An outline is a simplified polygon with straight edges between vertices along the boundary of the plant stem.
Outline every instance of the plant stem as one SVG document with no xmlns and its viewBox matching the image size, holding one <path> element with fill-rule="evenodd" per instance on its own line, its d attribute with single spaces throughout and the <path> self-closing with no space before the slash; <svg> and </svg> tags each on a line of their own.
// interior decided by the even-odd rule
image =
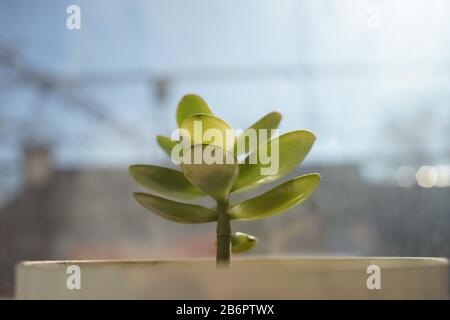
<svg viewBox="0 0 450 320">
<path fill-rule="evenodd" d="M 217 202 L 218 215 L 217 226 L 217 246 L 216 263 L 217 267 L 229 267 L 230 261 L 231 237 L 231 229 L 230 220 L 228 215 L 229 201 L 225 200 L 226 201 Z"/>
</svg>

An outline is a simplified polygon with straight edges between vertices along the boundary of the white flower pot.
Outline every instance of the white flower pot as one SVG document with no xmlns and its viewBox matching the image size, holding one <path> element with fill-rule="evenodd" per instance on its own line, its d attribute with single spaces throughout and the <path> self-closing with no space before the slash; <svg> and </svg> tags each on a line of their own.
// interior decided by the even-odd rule
<svg viewBox="0 0 450 320">
<path fill-rule="evenodd" d="M 164 261 L 65 261 L 23 262 L 16 267 L 16 298 L 21 299 L 444 299 L 448 298 L 448 263 L 446 259 L 438 258 L 401 258 L 357 257 L 353 258 L 333 257 L 322 258 L 258 259 L 233 259 L 230 271 L 216 270 L 214 261 L 208 260 Z M 381 289 L 374 288 L 378 281 Z M 80 289 L 75 288 L 79 283 Z M 375 271 L 378 267 L 380 272 Z"/>
</svg>

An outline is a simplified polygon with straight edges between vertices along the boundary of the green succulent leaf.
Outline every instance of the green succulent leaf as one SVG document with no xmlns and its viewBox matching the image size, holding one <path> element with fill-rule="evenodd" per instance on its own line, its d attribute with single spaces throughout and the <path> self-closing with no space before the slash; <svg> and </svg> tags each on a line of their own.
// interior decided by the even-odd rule
<svg viewBox="0 0 450 320">
<path fill-rule="evenodd" d="M 196 145 L 191 148 L 189 153 L 185 154 L 186 160 L 181 165 L 184 175 L 192 184 L 218 201 L 226 200 L 237 176 L 238 172 L 238 165 L 236 160 L 232 154 L 219 147 L 212 145 Z"/>
<path fill-rule="evenodd" d="M 187 180 L 182 172 L 167 168 L 149 165 L 134 165 L 129 168 L 130 174 L 138 183 L 152 191 L 163 196 L 184 199 L 192 199 L 201 197 L 206 195 L 204 193 L 193 185 Z"/>
<path fill-rule="evenodd" d="M 232 252 L 235 253 L 241 253 L 249 251 L 257 244 L 257 238 L 253 236 L 244 233 L 238 232 L 236 232 L 232 237 Z"/>
<path fill-rule="evenodd" d="M 135 199 L 144 207 L 154 213 L 166 219 L 180 223 L 191 224 L 195 224 L 212 222 L 217 220 L 217 211 L 198 205 L 189 204 L 177 202 L 149 194 L 141 193 L 134 193 Z"/>
<path fill-rule="evenodd" d="M 185 119 L 180 126 L 180 128 L 186 130 L 191 141 L 190 145 L 210 144 L 221 147 L 230 152 L 234 149 L 235 139 L 234 133 L 230 125 L 222 119 L 216 116 L 209 114 L 194 114 Z M 182 139 L 186 138 L 183 134 L 183 132 L 180 132 Z"/>
<path fill-rule="evenodd" d="M 241 191 L 256 187 L 263 184 L 269 183 L 282 177 L 289 173 L 303 161 L 309 152 L 315 140 L 315 136 L 312 132 L 304 130 L 300 130 L 287 133 L 275 138 L 264 144 L 259 146 L 257 150 L 253 151 L 243 162 L 239 164 L 239 175 L 232 189 L 232 192 L 240 190 Z M 276 149 L 276 143 L 278 143 L 279 153 L 279 157 L 273 157 L 272 162 L 278 161 L 278 170 L 274 170 L 273 174 L 263 173 L 261 169 L 268 168 L 271 164 L 263 164 L 261 160 L 261 155 L 272 155 Z M 256 164 L 253 160 L 251 159 L 256 159 Z"/>
<path fill-rule="evenodd" d="M 276 187 L 273 189 L 257 197 L 247 200 L 235 205 L 228 211 L 231 219 L 247 221 L 260 219 L 281 213 L 299 204 L 308 198 L 316 189 L 320 181 L 320 175 L 315 173 L 302 176 L 293 179 Z"/>
<path fill-rule="evenodd" d="M 201 113 L 206 114 L 212 114 L 211 110 L 207 104 L 200 96 L 193 94 L 188 94 L 183 97 L 179 103 L 176 114 L 178 126 L 182 126 L 181 125 L 185 119 L 192 115 Z"/>
<path fill-rule="evenodd" d="M 171 157 L 171 153 L 173 148 L 180 142 L 176 141 L 172 141 L 170 137 L 165 136 L 161 135 L 158 135 L 157 138 L 157 142 L 158 144 L 169 157 Z"/>
<path fill-rule="evenodd" d="M 277 129 L 282 119 L 282 115 L 278 112 L 271 112 L 259 120 L 250 127 L 244 131 L 244 133 L 239 136 L 236 141 L 235 152 L 237 157 L 245 153 L 250 153 L 255 150 L 257 146 L 250 146 L 249 150 L 238 150 L 237 146 L 240 145 L 245 146 L 245 141 L 247 134 L 250 130 L 254 130 L 258 133 L 260 129 L 268 130 L 267 139 L 263 140 L 259 140 L 259 137 L 257 137 L 258 141 L 258 145 L 265 143 L 271 139 L 272 129 Z"/>
</svg>

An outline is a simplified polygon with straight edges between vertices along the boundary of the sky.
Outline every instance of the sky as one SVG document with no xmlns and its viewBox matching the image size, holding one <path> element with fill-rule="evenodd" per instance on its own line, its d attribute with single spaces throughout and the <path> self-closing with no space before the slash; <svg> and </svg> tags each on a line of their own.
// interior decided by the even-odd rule
<svg viewBox="0 0 450 320">
<path fill-rule="evenodd" d="M 218 115 L 225 118 L 236 128 L 245 128 L 270 111 L 278 109 L 284 116 L 281 131 L 308 129 L 316 133 L 318 140 L 307 161 L 331 163 L 354 162 L 361 163 L 375 170 L 380 161 L 403 143 L 391 138 L 387 126 L 392 123 L 412 125 L 415 114 L 425 115 L 421 120 L 432 139 L 429 143 L 437 155 L 446 143 L 441 131 L 445 119 L 450 117 L 450 107 L 448 98 L 450 53 L 450 3 L 445 1 L 381 0 L 228 1 L 184 0 L 122 1 L 115 0 L 77 1 L 41 1 L 7 0 L 0 3 L 0 41 L 14 47 L 29 64 L 60 81 L 70 78 L 80 81 L 65 88 L 73 94 L 98 101 L 100 110 L 132 133 L 125 135 L 52 94 L 42 97 L 35 87 L 21 84 L 0 92 L 0 115 L 11 123 L 24 123 L 29 135 L 55 142 L 57 163 L 62 166 L 124 166 L 136 162 L 162 162 L 164 155 L 157 148 L 154 137 L 158 133 L 169 134 L 175 126 L 174 116 L 177 103 L 184 94 L 194 92 L 204 97 Z M 81 30 L 66 29 L 67 8 L 72 3 L 81 8 Z M 19 144 L 15 142 L 20 133 L 14 130 L 7 136 L 12 142 L 2 147 L 3 158 L 18 153 Z M 154 79 L 169 81 L 167 97 L 162 101 L 156 96 Z M 13 73 L 0 67 L 0 80 L 8 81 Z M 449 161 L 438 155 L 429 161 Z M 405 156 L 403 162 L 414 161 Z"/>
</svg>

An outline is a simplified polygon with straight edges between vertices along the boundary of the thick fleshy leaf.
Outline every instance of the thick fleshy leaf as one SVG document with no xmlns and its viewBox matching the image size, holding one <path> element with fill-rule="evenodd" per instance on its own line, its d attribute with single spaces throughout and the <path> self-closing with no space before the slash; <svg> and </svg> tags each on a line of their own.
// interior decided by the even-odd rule
<svg viewBox="0 0 450 320">
<path fill-rule="evenodd" d="M 190 116 L 194 114 L 204 113 L 205 114 L 212 114 L 211 110 L 207 104 L 200 96 L 193 94 L 189 94 L 184 96 L 181 100 L 178 105 L 176 116 L 177 118 L 177 122 L 178 126 L 181 126 L 182 122 Z"/>
<path fill-rule="evenodd" d="M 161 135 L 158 135 L 157 138 L 157 142 L 158 144 L 164 151 L 169 157 L 171 157 L 171 153 L 173 148 L 180 142 L 176 141 L 172 141 L 170 137 L 165 136 Z"/>
<path fill-rule="evenodd" d="M 259 120 L 250 127 L 243 132 L 236 140 L 235 153 L 237 157 L 241 155 L 246 153 L 250 153 L 256 149 L 260 145 L 266 142 L 271 139 L 272 135 L 272 130 L 277 129 L 280 123 L 282 117 L 279 112 L 271 112 Z M 256 143 L 248 145 L 247 141 L 251 138 L 257 140 Z M 267 130 L 267 132 L 264 136 L 259 134 L 259 130 Z M 250 131 L 254 131 L 254 136 Z M 243 146 L 239 148 L 238 146 Z"/>
<path fill-rule="evenodd" d="M 241 253 L 246 252 L 250 250 L 255 246 L 257 242 L 257 238 L 253 236 L 244 233 L 238 232 L 236 232 L 232 237 L 232 252 L 235 253 Z"/>
<path fill-rule="evenodd" d="M 181 131 L 180 134 L 185 144 L 188 138 L 190 141 L 190 145 L 209 144 L 213 144 L 231 152 L 233 150 L 235 139 L 234 132 L 228 123 L 222 119 L 216 116 L 208 114 L 194 114 L 184 120 L 180 127 L 182 129 L 186 130 L 186 132 Z M 190 135 L 187 138 L 185 135 L 186 134 Z"/>
<path fill-rule="evenodd" d="M 247 200 L 235 205 L 230 209 L 229 214 L 231 219 L 241 220 L 245 221 L 261 219 L 273 215 L 279 214 L 299 204 L 308 198 L 316 189 L 320 181 L 320 174 L 307 174 L 309 175 L 300 176 L 280 185 L 269 191 L 257 197 Z"/>
<path fill-rule="evenodd" d="M 236 160 L 232 154 L 219 147 L 212 145 L 194 145 L 185 155 L 183 163 L 181 165 L 182 170 L 186 178 L 195 186 L 215 199 L 220 201 L 227 199 L 238 173 L 238 165 Z"/>
<path fill-rule="evenodd" d="M 258 149 L 251 153 L 243 162 L 239 164 L 239 175 L 231 191 L 244 190 L 256 187 L 263 184 L 269 183 L 282 177 L 288 174 L 302 162 L 309 152 L 315 140 L 315 136 L 312 132 L 304 130 L 300 130 L 287 133 L 273 139 L 267 143 L 259 146 Z M 276 155 L 276 144 L 278 144 L 278 158 Z M 267 159 L 264 159 L 263 155 L 268 155 Z M 263 164 L 262 157 L 267 164 Z"/>
<path fill-rule="evenodd" d="M 184 199 L 192 199 L 201 197 L 206 195 L 202 191 L 197 188 L 188 181 L 182 172 L 167 168 L 149 165 L 134 165 L 129 168 L 130 174 L 139 184 L 160 195 L 170 197 Z"/>
<path fill-rule="evenodd" d="M 135 199 L 145 208 L 158 215 L 169 220 L 181 223 L 190 224 L 206 223 L 216 221 L 217 219 L 217 211 L 198 205 L 188 204 L 177 202 L 149 194 L 141 193 L 134 193 Z"/>
</svg>

